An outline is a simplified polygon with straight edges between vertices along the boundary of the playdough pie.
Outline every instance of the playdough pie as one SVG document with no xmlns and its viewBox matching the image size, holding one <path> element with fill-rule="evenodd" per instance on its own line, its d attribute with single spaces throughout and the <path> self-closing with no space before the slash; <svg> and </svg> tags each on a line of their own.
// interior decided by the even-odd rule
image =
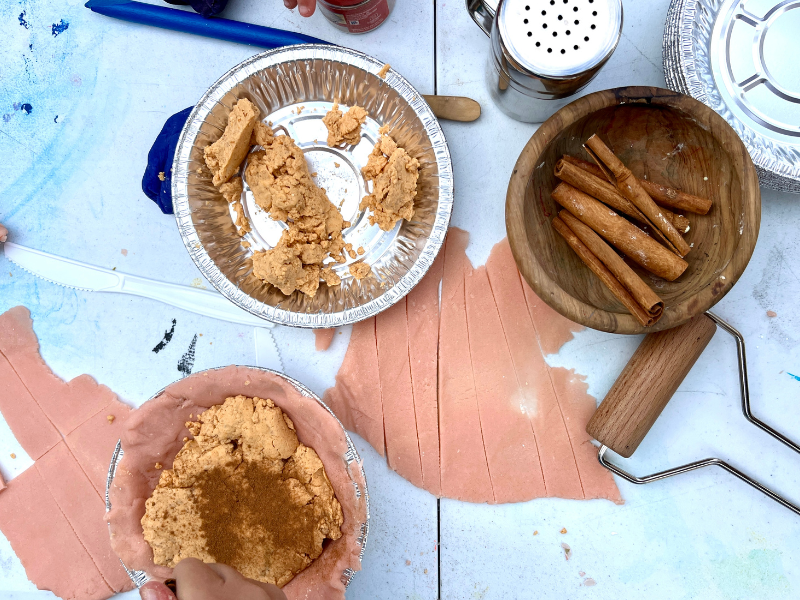
<svg viewBox="0 0 800 600">
<path fill-rule="evenodd" d="M 344 571 L 360 569 L 360 554 L 367 516 L 365 485 L 358 463 L 346 460 L 350 450 L 344 430 L 328 410 L 315 399 L 303 395 L 285 379 L 267 371 L 234 366 L 197 373 L 175 383 L 131 414 L 120 437 L 124 453 L 109 490 L 111 509 L 107 515 L 113 549 L 129 569 L 142 570 L 156 579 L 170 578 L 175 564 L 187 556 L 231 565 L 248 577 L 282 586 L 289 599 L 344 599 Z"/>
<path fill-rule="evenodd" d="M 238 395 L 208 409 L 185 425 L 192 435 L 174 459 L 173 468 L 162 471 L 159 482 L 146 504 L 146 511 L 142 523 L 145 539 L 152 548 L 156 564 L 173 567 L 185 557 L 231 565 L 248 578 L 283 586 L 321 554 L 324 540 L 341 538 L 342 510 L 316 451 L 299 442 L 292 422 L 271 400 Z"/>
</svg>

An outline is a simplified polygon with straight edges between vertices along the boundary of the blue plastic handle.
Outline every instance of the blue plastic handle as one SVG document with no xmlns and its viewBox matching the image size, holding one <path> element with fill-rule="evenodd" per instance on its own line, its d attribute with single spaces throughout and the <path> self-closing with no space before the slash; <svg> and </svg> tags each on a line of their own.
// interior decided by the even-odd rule
<svg viewBox="0 0 800 600">
<path fill-rule="evenodd" d="M 84 5 L 96 13 L 130 22 L 154 26 L 166 29 L 265 48 L 273 48 L 290 45 L 308 43 L 329 44 L 326 41 L 302 34 L 221 18 L 207 18 L 192 12 L 147 4 L 130 0 L 90 0 Z"/>
</svg>

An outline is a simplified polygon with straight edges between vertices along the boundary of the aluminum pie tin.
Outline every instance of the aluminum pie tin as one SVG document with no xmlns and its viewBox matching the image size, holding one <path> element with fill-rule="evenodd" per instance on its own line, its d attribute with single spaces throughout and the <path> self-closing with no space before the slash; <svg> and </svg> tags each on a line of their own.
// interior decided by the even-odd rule
<svg viewBox="0 0 800 600">
<path fill-rule="evenodd" d="M 376 75 L 385 63 L 354 50 L 327 45 L 308 44 L 279 48 L 252 57 L 227 72 L 203 95 L 184 126 L 177 146 L 173 166 L 172 198 L 178 228 L 187 250 L 202 274 L 216 289 L 242 309 L 271 322 L 295 327 L 328 328 L 352 323 L 372 317 L 400 300 L 422 279 L 438 253 L 445 239 L 453 204 L 453 173 L 449 150 L 441 126 L 426 102 L 407 80 L 391 69 L 384 79 Z M 314 299 L 297 291 L 289 297 L 252 275 L 252 252 L 273 247 L 286 225 L 272 219 L 257 205 L 245 181 L 242 203 L 253 230 L 242 239 L 236 234 L 235 213 L 214 186 L 203 160 L 203 149 L 221 136 L 234 102 L 245 96 L 260 108 L 262 119 L 288 131 L 303 150 L 316 183 L 327 190 L 328 196 L 352 225 L 343 232 L 345 240 L 366 253 L 333 268 L 343 278 L 340 286 L 321 285 Z M 387 124 L 391 136 L 421 163 L 413 221 L 401 221 L 387 233 L 368 223 L 368 214 L 357 207 L 369 188 L 360 171 L 378 138 L 378 128 Z M 326 143 L 327 131 L 321 120 L 337 98 L 343 110 L 356 103 L 369 113 L 360 144 L 330 149 Z M 357 260 L 371 264 L 373 276 L 358 281 L 349 274 L 348 266 Z"/>
<path fill-rule="evenodd" d="M 757 169 L 761 185 L 781 191 L 800 194 L 800 73 L 795 64 L 795 57 L 800 48 L 800 0 L 672 0 L 665 27 L 663 55 L 666 82 L 670 88 L 691 95 L 720 113 L 743 140 Z"/>
<path fill-rule="evenodd" d="M 364 497 L 366 517 L 364 521 L 360 526 L 360 533 L 356 541 L 360 546 L 359 560 L 363 561 L 363 557 L 369 533 L 370 509 L 369 495 L 367 481 L 363 466 L 363 462 L 350 436 L 338 418 L 332 411 L 314 392 L 298 381 L 280 372 L 266 368 L 251 366 L 241 366 L 245 368 L 261 371 L 275 375 L 290 383 L 302 396 L 312 398 L 324 408 L 337 423 L 342 430 L 346 441 L 347 449 L 342 458 L 349 468 L 354 462 L 358 468 L 358 472 L 363 482 L 363 488 L 354 478 L 350 478 L 357 498 Z M 119 439 L 112 455 L 106 482 L 105 499 L 106 513 L 111 510 L 109 491 L 115 476 L 117 468 L 124 455 Z M 145 571 L 129 569 L 120 558 L 122 566 L 133 583 L 139 588 L 152 579 Z M 356 572 L 347 567 L 342 574 L 342 581 L 346 587 L 349 586 Z M 149 400 L 153 400 L 162 394 L 169 386 L 166 386 L 152 396 Z M 220 370 L 225 367 L 220 367 L 205 370 L 210 371 Z"/>
</svg>

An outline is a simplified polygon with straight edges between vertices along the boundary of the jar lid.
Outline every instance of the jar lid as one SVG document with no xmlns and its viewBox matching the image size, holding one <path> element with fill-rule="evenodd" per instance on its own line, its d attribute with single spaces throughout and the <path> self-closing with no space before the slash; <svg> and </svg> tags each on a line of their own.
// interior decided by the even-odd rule
<svg viewBox="0 0 800 600">
<path fill-rule="evenodd" d="M 501 0 L 497 22 L 501 39 L 511 58 L 523 69 L 537 75 L 555 78 L 569 78 L 589 71 L 601 64 L 614 52 L 621 34 L 623 15 L 621 0 Z"/>
</svg>

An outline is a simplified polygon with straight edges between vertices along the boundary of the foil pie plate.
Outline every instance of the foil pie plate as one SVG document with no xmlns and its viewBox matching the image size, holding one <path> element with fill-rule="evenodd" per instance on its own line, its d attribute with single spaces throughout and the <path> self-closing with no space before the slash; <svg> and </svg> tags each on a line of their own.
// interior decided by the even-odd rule
<svg viewBox="0 0 800 600">
<path fill-rule="evenodd" d="M 370 516 L 369 496 L 366 477 L 363 467 L 363 463 L 353 442 L 345 428 L 327 405 L 313 392 L 301 383 L 279 372 L 267 368 L 249 366 L 248 369 L 255 369 L 276 375 L 289 383 L 303 396 L 316 400 L 331 416 L 339 424 L 345 437 L 347 450 L 342 459 L 349 468 L 354 462 L 357 466 L 359 475 L 364 483 L 363 489 L 355 479 L 350 479 L 357 497 L 365 497 L 366 518 L 360 527 L 360 533 L 357 541 L 361 548 L 359 557 L 362 561 L 368 537 Z M 105 497 L 106 513 L 111 510 L 109 491 L 114 479 L 117 468 L 124 454 L 120 439 L 117 443 L 111 459 L 106 484 Z M 133 583 L 139 588 L 149 581 L 151 577 L 143 570 L 131 570 L 120 560 L 122 566 Z M 349 568 L 342 573 L 342 581 L 347 588 L 356 572 Z M 150 401 L 162 394 L 167 388 L 165 387 L 152 396 Z M 218 369 L 207 369 L 211 371 Z"/>
<path fill-rule="evenodd" d="M 384 79 L 377 75 L 384 63 L 359 52 L 335 46 L 307 44 L 281 48 L 258 54 L 233 68 L 210 87 L 193 110 L 181 134 L 174 158 L 172 196 L 178 228 L 186 248 L 203 275 L 216 289 L 242 309 L 274 323 L 307 328 L 336 327 L 370 318 L 404 297 L 422 279 L 438 253 L 446 235 L 453 204 L 453 174 L 449 150 L 442 129 L 425 100 L 406 79 L 391 69 Z M 313 299 L 298 291 L 288 296 L 252 275 L 252 252 L 273 247 L 285 226 L 257 206 L 245 180 L 242 205 L 253 230 L 242 239 L 237 235 L 234 212 L 212 184 L 209 172 L 204 168 L 203 149 L 221 136 L 234 103 L 244 96 L 260 108 L 262 121 L 271 122 L 277 133 L 289 133 L 304 152 L 315 180 L 351 224 L 343 233 L 345 241 L 364 249 L 364 254 L 333 268 L 343 280 L 339 286 L 321 285 Z M 360 174 L 384 124 L 394 139 L 421 163 L 413 220 L 400 222 L 388 233 L 368 223 L 368 211 L 359 211 L 359 202 L 372 188 Z M 369 113 L 359 145 L 329 148 L 323 118 L 336 99 L 344 110 L 357 103 Z M 371 265 L 373 276 L 358 281 L 349 274 L 349 264 L 361 260 Z"/>
<path fill-rule="evenodd" d="M 800 48 L 800 0 L 672 0 L 666 21 L 663 46 L 663 61 L 667 85 L 672 89 L 689 95 L 703 102 L 721 114 L 743 140 L 759 173 L 760 184 L 784 192 L 800 193 L 800 71 L 793 62 Z"/>
</svg>

